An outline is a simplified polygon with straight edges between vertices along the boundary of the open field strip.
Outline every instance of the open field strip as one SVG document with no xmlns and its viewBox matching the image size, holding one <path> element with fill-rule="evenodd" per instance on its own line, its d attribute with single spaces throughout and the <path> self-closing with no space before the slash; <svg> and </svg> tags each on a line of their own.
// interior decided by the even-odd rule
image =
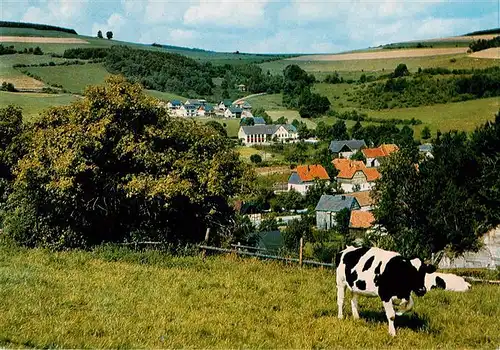
<svg viewBox="0 0 500 350">
<path fill-rule="evenodd" d="M 321 55 L 308 55 L 291 58 L 284 60 L 303 61 L 303 60 L 310 61 L 342 61 L 359 60 L 382 59 L 417 57 L 435 56 L 439 55 L 462 54 L 467 52 L 467 48 L 460 47 L 458 48 L 429 48 L 415 49 L 381 50 L 377 51 L 363 52 L 341 54 Z"/>
<path fill-rule="evenodd" d="M 68 94 L 53 94 L 31 93 L 23 93 L 1 92 L 0 90 L 0 109 L 11 104 L 21 107 L 23 111 L 23 116 L 25 120 L 29 120 L 35 118 L 44 110 L 54 106 L 67 105 L 76 100 L 78 97 Z"/>
<path fill-rule="evenodd" d="M 387 323 L 380 300 L 373 298 L 359 298 L 361 319 L 356 321 L 350 317 L 350 308 L 345 304 L 346 320 L 337 320 L 335 277 L 330 269 L 300 268 L 293 265 L 230 257 L 209 257 L 203 262 L 200 257 L 173 257 L 154 252 L 140 253 L 100 248 L 93 252 L 76 251 L 55 253 L 40 249 L 1 248 L 0 261 L 0 346 L 12 347 L 61 348 L 379 348 L 405 349 L 440 348 L 496 348 L 500 342 L 498 326 L 500 287 L 490 285 L 476 285 L 467 293 L 432 291 L 415 300 L 414 312 L 396 318 L 397 336 L 392 339 L 387 333 Z"/>
<path fill-rule="evenodd" d="M 88 85 L 96 85 L 103 84 L 107 76 L 111 75 L 109 74 L 102 64 L 96 64 L 89 63 L 82 65 L 57 66 L 47 67 L 34 67 L 22 68 L 25 70 L 40 77 L 45 83 L 53 85 L 60 85 L 65 89 L 73 93 L 83 93 L 85 89 Z"/>
<path fill-rule="evenodd" d="M 89 42 L 85 40 L 77 38 L 48 37 L 42 37 L 20 36 L 0 36 L 0 43 L 42 43 L 65 44 L 89 44 Z"/>
<path fill-rule="evenodd" d="M 496 59 L 500 59 L 500 47 L 494 47 L 496 48 L 491 48 L 472 53 L 471 56 L 472 57 L 477 58 Z"/>
<path fill-rule="evenodd" d="M 218 118 L 203 118 L 195 117 L 194 119 L 201 122 L 206 123 L 210 121 L 215 121 L 219 123 L 223 126 L 227 133 L 228 137 L 231 137 L 236 138 L 238 135 L 238 133 L 240 125 L 240 119 Z"/>
</svg>

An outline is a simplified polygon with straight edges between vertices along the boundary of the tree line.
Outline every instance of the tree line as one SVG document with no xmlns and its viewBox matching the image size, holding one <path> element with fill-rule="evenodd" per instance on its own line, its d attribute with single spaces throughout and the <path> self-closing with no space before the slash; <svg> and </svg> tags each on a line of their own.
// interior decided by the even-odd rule
<svg viewBox="0 0 500 350">
<path fill-rule="evenodd" d="M 489 48 L 498 47 L 500 46 L 500 36 L 496 36 L 496 37 L 487 40 L 485 39 L 480 39 L 476 41 L 473 41 L 469 46 L 472 51 L 475 52 L 487 49 Z"/>
<path fill-rule="evenodd" d="M 162 91 L 166 91 L 189 97 L 204 97 L 215 101 L 221 98 L 228 98 L 235 93 L 237 84 L 245 84 L 247 92 L 256 93 L 263 92 L 276 93 L 281 91 L 284 82 L 281 76 L 264 73 L 258 65 L 253 64 L 229 65 L 213 65 L 209 62 L 201 63 L 193 59 L 179 54 L 155 51 L 134 49 L 123 46 L 113 46 L 109 48 L 81 48 L 69 49 L 64 52 L 63 58 L 94 60 L 103 60 L 105 68 L 113 74 L 122 74 L 130 80 L 141 83 L 146 88 Z M 220 87 L 215 85 L 212 78 L 222 78 Z"/>
<path fill-rule="evenodd" d="M 4 21 L 0 21 L 0 27 L 13 28 L 29 28 L 41 30 L 48 30 L 64 32 L 77 35 L 77 32 L 73 29 L 43 24 L 30 23 L 24 22 L 16 22 Z"/>
<path fill-rule="evenodd" d="M 438 79 L 431 76 L 419 75 L 408 77 L 391 78 L 383 82 L 371 83 L 356 92 L 354 101 L 366 108 L 380 110 L 378 109 L 414 107 L 451 102 L 455 102 L 481 98 L 500 96 L 500 68 L 495 67 L 485 72 L 474 73 L 470 76 L 449 77 L 442 79 Z"/>
<path fill-rule="evenodd" d="M 16 50 L 14 46 L 12 45 L 8 46 L 4 46 L 0 43 L 0 55 L 16 54 L 26 54 L 43 55 L 43 52 L 39 46 L 37 46 L 34 48 L 25 48 L 22 50 Z"/>
</svg>

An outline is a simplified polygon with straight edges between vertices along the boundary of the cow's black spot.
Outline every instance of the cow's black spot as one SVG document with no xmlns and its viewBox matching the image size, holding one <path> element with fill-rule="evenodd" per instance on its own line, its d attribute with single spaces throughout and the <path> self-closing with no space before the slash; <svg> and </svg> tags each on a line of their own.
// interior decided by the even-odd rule
<svg viewBox="0 0 500 350">
<path fill-rule="evenodd" d="M 365 263 L 362 270 L 363 272 L 369 270 L 369 269 L 371 266 L 375 258 L 374 256 L 373 256 L 369 258 Z"/>
<path fill-rule="evenodd" d="M 375 269 L 374 273 L 377 275 L 381 274 L 380 273 L 380 269 L 381 269 L 382 262 L 379 262 L 379 263 Z"/>
<path fill-rule="evenodd" d="M 348 283 L 351 287 L 353 286 L 355 281 L 357 280 L 358 276 L 356 271 L 347 270 L 346 273 L 346 279 Z"/>
<path fill-rule="evenodd" d="M 446 289 L 446 282 L 441 278 L 437 276 L 436 279 L 436 288 Z"/>
<path fill-rule="evenodd" d="M 400 299 L 404 299 L 408 300 L 412 291 L 417 287 L 416 285 L 418 278 L 418 272 L 408 260 L 400 256 L 395 256 L 388 261 L 383 272 L 375 282 L 379 287 L 378 292 L 381 299 L 385 302 L 390 301 L 392 297 L 396 297 Z"/>
<path fill-rule="evenodd" d="M 357 280 L 356 283 L 356 287 L 360 290 L 365 290 L 366 288 L 366 282 L 362 280 Z"/>
<path fill-rule="evenodd" d="M 353 269 L 354 267 L 359 261 L 363 255 L 365 255 L 369 248 L 363 248 L 358 248 L 354 250 L 345 253 L 343 257 L 343 261 L 346 266 L 346 270 L 349 271 Z"/>
</svg>

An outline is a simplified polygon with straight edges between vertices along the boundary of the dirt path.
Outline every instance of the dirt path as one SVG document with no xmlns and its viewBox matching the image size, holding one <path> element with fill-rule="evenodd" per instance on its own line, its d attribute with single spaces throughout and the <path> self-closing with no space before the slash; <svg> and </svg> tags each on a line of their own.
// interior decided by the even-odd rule
<svg viewBox="0 0 500 350">
<path fill-rule="evenodd" d="M 287 59 L 287 60 L 302 61 L 336 61 L 359 60 L 381 59 L 400 58 L 421 57 L 442 55 L 459 54 L 466 53 L 468 48 L 465 47 L 453 48 L 433 48 L 411 49 L 387 50 L 380 49 L 380 50 L 369 52 L 349 53 L 343 54 L 321 55 L 313 55 L 301 56 Z"/>
<path fill-rule="evenodd" d="M 89 42 L 85 40 L 77 38 L 67 38 L 45 37 L 32 37 L 10 36 L 0 36 L 0 42 L 24 43 L 43 43 L 66 44 L 88 44 Z"/>
</svg>

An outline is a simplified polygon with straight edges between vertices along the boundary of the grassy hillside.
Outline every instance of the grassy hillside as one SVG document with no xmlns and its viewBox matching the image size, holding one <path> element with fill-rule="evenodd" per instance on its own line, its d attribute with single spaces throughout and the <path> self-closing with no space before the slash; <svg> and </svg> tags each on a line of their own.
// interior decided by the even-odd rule
<svg viewBox="0 0 500 350">
<path fill-rule="evenodd" d="M 83 93 L 87 85 L 95 85 L 104 83 L 106 77 L 110 75 L 103 66 L 102 64 L 87 64 L 83 65 L 58 66 L 50 67 L 36 67 L 22 68 L 25 70 L 39 77 L 44 82 L 50 85 L 60 85 L 66 90 L 73 93 Z"/>
<path fill-rule="evenodd" d="M 494 348 L 500 343 L 496 320 L 500 312 L 500 287 L 476 284 L 469 293 L 433 291 L 418 299 L 413 312 L 396 318 L 397 336 L 392 339 L 387 333 L 387 324 L 380 299 L 360 298 L 361 319 L 356 321 L 350 318 L 348 298 L 344 310 L 349 319 L 337 320 L 335 279 L 332 270 L 301 268 L 278 263 L 228 257 L 209 258 L 204 262 L 198 257 L 174 257 L 153 253 L 126 253 L 102 249 L 92 253 L 80 251 L 53 253 L 43 250 L 27 250 L 1 247 L 0 252 L 0 311 L 0 346 L 12 347 L 113 348 L 403 348 Z"/>
<path fill-rule="evenodd" d="M 19 106 L 23 109 L 23 115 L 26 120 L 34 118 L 45 109 L 54 106 L 66 105 L 77 99 L 78 97 L 68 94 L 45 94 L 23 93 L 18 93 L 4 92 L 0 91 L 0 108 L 6 107 L 8 105 L 13 104 Z"/>
</svg>

